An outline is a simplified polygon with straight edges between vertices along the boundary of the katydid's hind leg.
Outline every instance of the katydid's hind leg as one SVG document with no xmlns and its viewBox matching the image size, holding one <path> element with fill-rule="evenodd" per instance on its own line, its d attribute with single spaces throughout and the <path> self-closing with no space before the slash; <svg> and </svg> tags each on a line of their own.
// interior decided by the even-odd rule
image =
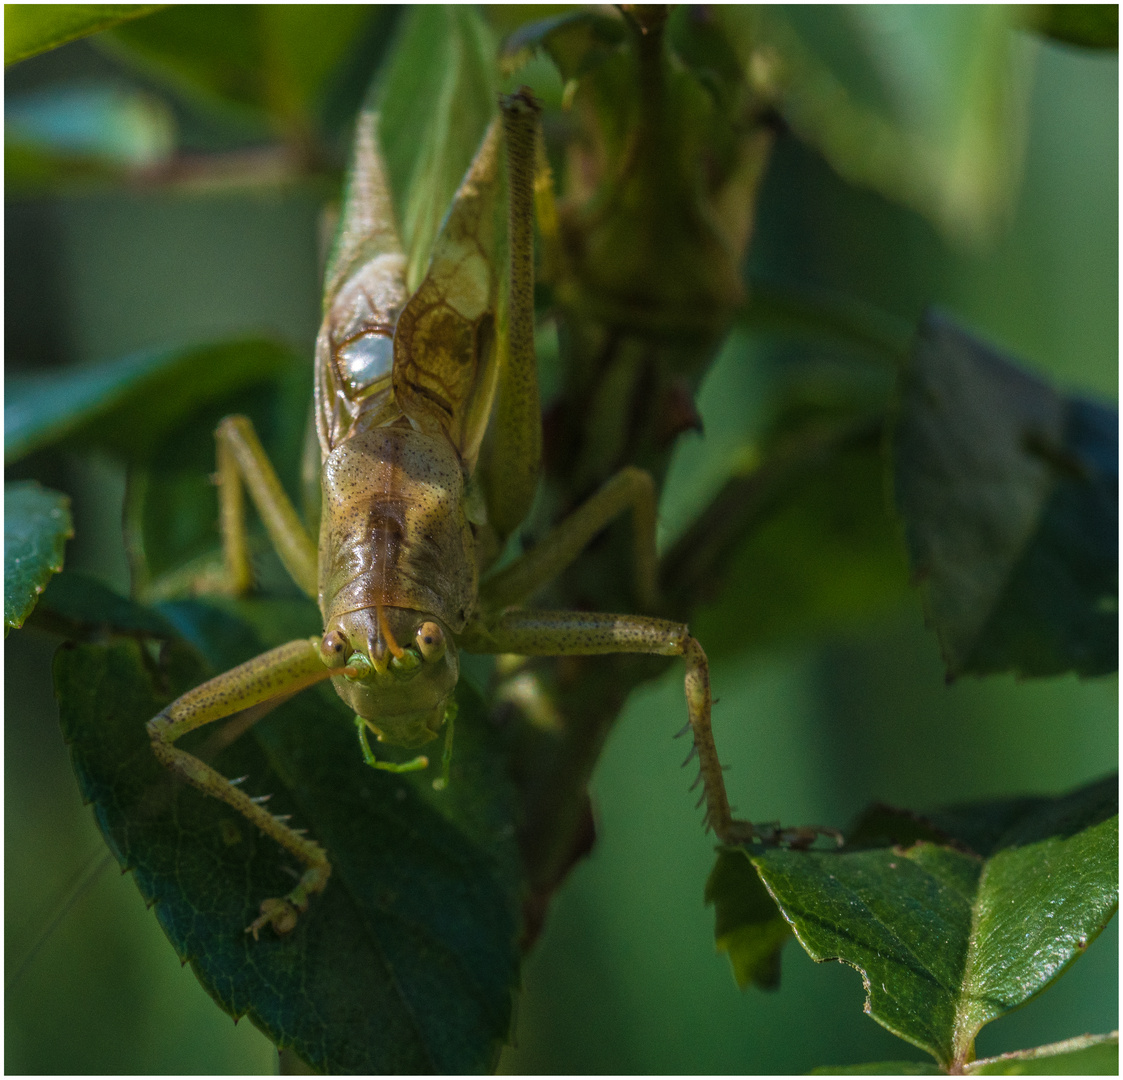
<svg viewBox="0 0 1123 1080">
<path fill-rule="evenodd" d="M 526 91 L 501 99 L 508 166 L 508 255 L 506 303 L 499 320 L 499 377 L 485 471 L 489 477 L 484 487 L 490 525 L 505 539 L 526 517 L 536 492 L 541 464 L 542 440 L 541 410 L 534 340 L 534 224 L 536 145 L 539 141 L 538 122 L 540 107 Z"/>
<path fill-rule="evenodd" d="M 526 655 L 601 655 L 629 653 L 683 657 L 686 665 L 685 692 L 693 747 L 687 763 L 697 755 L 703 792 L 699 803 L 705 803 L 705 822 L 723 844 L 745 844 L 757 838 L 768 844 L 788 843 L 794 846 L 807 846 L 819 835 L 830 836 L 841 843 L 841 836 L 833 830 L 815 827 L 783 828 L 774 825 L 760 826 L 733 818 L 710 724 L 712 706 L 708 662 L 701 645 L 691 636 L 686 625 L 649 617 L 580 612 L 515 611 L 507 613 L 491 625 L 471 624 L 461 637 L 466 651 L 512 653 Z"/>
<path fill-rule="evenodd" d="M 226 802 L 303 863 L 305 870 L 296 887 L 283 897 L 266 899 L 261 906 L 261 915 L 246 929 L 256 937 L 261 929 L 270 924 L 279 935 L 291 931 L 312 895 L 323 890 L 332 870 L 324 849 L 266 810 L 261 799 L 254 799 L 203 761 L 173 744 L 184 734 L 252 706 L 280 697 L 287 697 L 335 673 L 321 662 L 318 639 L 301 639 L 273 649 L 185 693 L 148 722 L 147 729 L 157 758 L 201 791 Z"/>
<path fill-rule="evenodd" d="M 481 610 L 494 613 L 529 599 L 541 586 L 552 580 L 576 559 L 593 538 L 621 513 L 630 510 L 633 517 L 635 585 L 638 600 L 643 607 L 653 607 L 656 599 L 656 497 L 654 483 L 649 472 L 629 465 L 622 469 L 602 485 L 600 489 L 562 521 L 528 552 L 483 583 L 480 590 Z"/>
<path fill-rule="evenodd" d="M 252 582 L 246 527 L 244 490 L 248 490 L 250 497 L 283 564 L 295 582 L 308 596 L 315 598 L 317 591 L 317 549 L 303 526 L 248 418 L 243 416 L 230 416 L 221 421 L 216 431 L 217 468 L 224 567 L 220 580 L 203 583 L 221 591 L 238 595 L 248 590 Z"/>
</svg>

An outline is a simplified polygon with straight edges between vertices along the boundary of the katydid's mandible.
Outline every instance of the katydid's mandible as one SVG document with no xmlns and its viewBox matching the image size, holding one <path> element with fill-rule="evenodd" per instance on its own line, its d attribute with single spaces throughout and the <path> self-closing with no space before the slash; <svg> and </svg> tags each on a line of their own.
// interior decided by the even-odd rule
<svg viewBox="0 0 1123 1080">
<path fill-rule="evenodd" d="M 689 724 L 699 761 L 707 824 L 726 844 L 749 841 L 809 843 L 820 830 L 753 826 L 732 817 L 710 727 L 710 688 L 706 656 L 685 625 L 645 616 L 527 610 L 518 607 L 575 559 L 592 538 L 620 513 L 631 510 L 635 534 L 636 595 L 645 606 L 655 602 L 655 490 L 647 472 L 625 467 L 524 556 L 489 576 L 490 563 L 528 511 L 537 485 L 541 452 L 541 423 L 534 349 L 533 226 L 538 105 L 526 90 L 504 99 L 457 193 L 436 241 L 425 277 L 410 291 L 374 112 L 361 113 L 340 232 L 326 274 L 324 316 L 315 355 L 315 418 L 321 454 L 322 509 L 318 547 L 296 514 L 246 417 L 228 417 L 216 431 L 225 590 L 240 593 L 251 585 L 242 490 L 249 494 L 284 565 L 298 585 L 320 604 L 324 635 L 275 648 L 183 695 L 147 724 L 155 754 L 190 783 L 239 811 L 301 862 L 305 871 L 286 897 L 266 899 L 247 932 L 287 933 L 331 876 L 325 849 L 175 742 L 191 730 L 255 705 L 281 700 L 326 678 L 354 712 L 362 757 L 371 767 L 396 771 L 428 768 L 427 755 L 399 764 L 379 760 L 369 741 L 418 748 L 446 733 L 440 787 L 447 783 L 460 651 L 530 655 L 660 654 L 684 657 Z M 490 423 L 488 468 L 476 468 Z"/>
</svg>

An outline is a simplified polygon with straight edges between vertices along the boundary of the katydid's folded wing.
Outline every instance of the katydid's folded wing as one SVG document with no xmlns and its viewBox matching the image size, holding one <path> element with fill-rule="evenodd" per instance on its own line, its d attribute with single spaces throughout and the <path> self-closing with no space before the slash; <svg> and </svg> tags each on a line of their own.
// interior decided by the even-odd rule
<svg viewBox="0 0 1123 1080">
<path fill-rule="evenodd" d="M 499 302 L 499 273 L 496 255 L 502 223 L 497 218 L 502 183 L 500 165 L 501 130 L 498 120 L 492 123 L 455 197 L 436 240 L 426 276 L 398 318 L 393 347 L 393 391 L 398 407 L 423 433 L 448 435 L 469 473 L 474 468 L 494 397 L 497 377 L 497 309 Z"/>
<path fill-rule="evenodd" d="M 365 109 L 359 117 L 341 221 L 325 274 L 324 319 L 316 344 L 316 422 L 324 456 L 360 428 L 391 421 L 397 411 L 391 384 L 395 328 L 407 299 L 404 255 L 398 236 L 386 167 L 378 143 L 378 114 Z"/>
</svg>

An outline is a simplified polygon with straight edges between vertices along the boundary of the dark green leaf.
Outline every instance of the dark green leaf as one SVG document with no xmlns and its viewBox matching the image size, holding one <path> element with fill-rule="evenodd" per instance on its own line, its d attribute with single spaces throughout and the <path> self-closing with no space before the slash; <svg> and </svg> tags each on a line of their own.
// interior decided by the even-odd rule
<svg viewBox="0 0 1123 1080">
<path fill-rule="evenodd" d="M 707 882 L 705 894 L 706 903 L 715 907 L 715 940 L 718 950 L 728 954 L 738 986 L 743 989 L 752 984 L 768 990 L 779 988 L 781 952 L 792 932 L 742 851 L 725 849 L 719 853 L 717 862 Z"/>
<path fill-rule="evenodd" d="M 127 504 L 132 535 L 134 576 L 146 599 L 184 594 L 185 576 L 203 569 L 194 562 L 216 552 L 219 544 L 217 489 L 211 479 L 215 466 L 215 428 L 224 415 L 243 414 L 252 420 L 269 458 L 294 502 L 299 494 L 295 486 L 300 446 L 310 393 L 306 370 L 297 365 L 289 368 L 284 378 L 213 397 L 162 430 L 142 467 L 131 471 Z M 271 573 L 272 546 L 264 545 L 265 563 L 255 557 L 255 576 L 260 586 L 266 584 L 262 575 Z M 283 570 L 275 583 L 283 592 L 295 589 Z"/>
<path fill-rule="evenodd" d="M 940 317 L 930 314 L 922 324 L 911 366 L 903 379 L 895 444 L 895 497 L 904 521 L 913 573 L 922 587 L 926 612 L 940 639 L 949 674 L 1016 671 L 1024 675 L 1051 675 L 1071 669 L 1088 676 L 1114 671 L 1117 665 L 1118 421 L 1115 411 L 1080 399 L 1065 398 Z"/>
<path fill-rule="evenodd" d="M 807 287 L 793 288 L 754 278 L 750 285 L 751 291 L 749 302 L 739 315 L 739 324 L 751 333 L 820 342 L 831 346 L 832 351 L 845 350 L 898 365 L 906 358 L 912 339 L 912 325 L 852 296 Z"/>
<path fill-rule="evenodd" d="M 1028 81 L 1020 76 L 1011 28 L 1014 10 L 999 7 L 882 5 L 825 7 L 724 5 L 713 10 L 755 91 L 774 103 L 796 134 L 816 147 L 846 180 L 873 188 L 926 214 L 955 238 L 973 240 L 993 232 L 1012 198 L 1021 152 Z"/>
<path fill-rule="evenodd" d="M 105 447 L 132 461 L 143 460 L 171 425 L 214 397 L 251 384 L 281 378 L 295 359 L 287 348 L 270 340 L 250 339 L 206 345 L 148 351 L 103 364 L 40 376 L 8 377 L 5 398 L 5 460 L 10 463 L 41 447 L 68 438 Z"/>
<path fill-rule="evenodd" d="M 1118 1075 L 1118 1032 L 1105 1035 L 1086 1035 L 1056 1043 L 976 1061 L 965 1070 L 970 1075 Z"/>
<path fill-rule="evenodd" d="M 128 55 L 189 94 L 217 103 L 269 114 L 284 128 L 308 128 L 334 68 L 353 46 L 370 9 L 358 5 L 175 5 L 147 20 L 118 28 L 110 37 Z"/>
<path fill-rule="evenodd" d="M 5 484 L 4 508 L 4 611 L 6 636 L 11 628 L 19 628 L 31 612 L 52 575 L 61 570 L 66 540 L 74 535 L 67 495 L 43 488 L 34 481 Z"/>
<path fill-rule="evenodd" d="M 158 11 L 167 5 L 24 4 L 10 4 L 4 8 L 5 66 L 57 47 L 69 41 L 105 30 L 121 23 Z"/>
<path fill-rule="evenodd" d="M 140 606 L 121 597 L 99 581 L 78 572 L 68 571 L 53 578 L 45 591 L 35 614 L 36 623 L 43 622 L 56 632 L 71 640 L 84 640 L 110 632 L 160 638 L 170 640 L 177 636 L 173 625 L 157 612 Z"/>
<path fill-rule="evenodd" d="M 208 675 L 193 648 L 176 638 L 153 660 L 140 642 L 119 639 L 107 645 L 66 646 L 57 655 L 55 675 L 61 719 L 82 789 L 121 865 L 130 869 L 174 946 L 222 1007 L 235 1016 L 249 1015 L 270 1037 L 324 1072 L 468 1072 L 492 1068 L 508 1031 L 517 970 L 519 864 L 514 839 L 513 794 L 481 702 L 468 690 L 461 692 L 452 782 L 443 794 L 432 791 L 430 773 L 396 776 L 371 770 L 361 760 L 349 714 L 328 687 L 294 697 L 216 755 L 214 765 L 229 776 L 249 775 L 245 788 L 255 795 L 274 793 L 271 809 L 289 813 L 328 849 L 334 869 L 330 884 L 284 939 L 267 932 L 257 943 L 244 932 L 261 899 L 288 889 L 285 856 L 224 805 L 172 780 L 152 754 L 143 724 L 172 698 Z M 274 636 L 306 632 L 318 622 L 311 604 L 230 604 L 219 607 L 195 603 L 166 606 L 162 613 L 205 645 L 209 658 L 231 666 L 259 649 L 251 623 L 231 617 L 235 610 Z M 187 747 L 206 754 L 214 732 Z"/>
<path fill-rule="evenodd" d="M 899 605 L 907 596 L 907 571 L 891 516 L 885 504 L 882 456 L 875 438 L 865 444 L 809 461 L 809 467 L 752 530 L 733 555 L 717 602 L 698 611 L 691 623 L 713 656 L 794 638 L 814 636 L 866 621 Z"/>
<path fill-rule="evenodd" d="M 1063 797 L 982 804 L 924 815 L 928 823 L 952 841 L 943 845 L 924 840 L 912 844 L 835 852 L 774 850 L 746 852 L 806 951 L 816 960 L 840 959 L 861 971 L 867 992 L 866 1011 L 885 1028 L 932 1054 L 944 1068 L 966 1066 L 981 1027 L 1040 993 L 1087 948 L 1115 912 L 1118 902 L 1117 777 L 1112 777 Z M 892 833 L 890 815 L 881 814 L 881 829 Z M 915 817 L 906 823 L 910 840 L 916 829 Z"/>
<path fill-rule="evenodd" d="M 386 159 L 403 247 L 407 256 L 407 284 L 412 293 L 421 282 L 439 226 L 497 108 L 495 46 L 489 29 L 474 6 L 421 5 L 411 8 L 401 22 L 393 49 L 374 92 L 373 107 L 380 114 L 379 140 Z"/>
<path fill-rule="evenodd" d="M 1062 42 L 1092 48 L 1118 49 L 1118 4 L 1067 4 L 1027 5 L 1024 9 L 1024 17 L 1028 26 L 1042 34 Z"/>
</svg>

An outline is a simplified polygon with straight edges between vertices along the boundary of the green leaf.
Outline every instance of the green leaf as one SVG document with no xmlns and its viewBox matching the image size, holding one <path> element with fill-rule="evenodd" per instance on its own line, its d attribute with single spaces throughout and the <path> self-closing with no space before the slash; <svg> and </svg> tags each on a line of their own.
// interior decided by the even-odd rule
<svg viewBox="0 0 1123 1080">
<path fill-rule="evenodd" d="M 336 66 L 351 50 L 370 11 L 362 5 L 174 5 L 147 20 L 119 27 L 110 38 L 127 56 L 188 95 L 215 104 L 271 115 L 281 128 L 307 133 Z"/>
<path fill-rule="evenodd" d="M 890 1031 L 931 1054 L 942 1067 L 962 1069 L 972 1058 L 975 1036 L 985 1024 L 1025 1003 L 1057 979 L 1101 931 L 1118 907 L 1117 777 L 1112 777 L 1062 797 L 1003 801 L 960 807 L 925 815 L 927 827 L 949 838 L 943 844 L 927 841 L 832 851 L 745 850 L 805 950 L 817 961 L 838 959 L 860 970 L 867 990 L 866 1012 Z M 906 837 L 915 835 L 916 815 L 905 815 Z M 890 816 L 879 810 L 880 829 L 892 831 Z"/>
<path fill-rule="evenodd" d="M 380 114 L 379 141 L 385 156 L 403 248 L 407 257 L 407 284 L 411 294 L 420 284 L 441 222 L 497 108 L 496 48 L 489 29 L 476 9 L 470 6 L 421 5 L 412 7 L 403 18 L 394 44 L 374 91 L 372 108 Z"/>
<path fill-rule="evenodd" d="M 881 329 L 854 332 L 865 320 L 849 312 L 780 296 L 760 313 L 755 292 L 750 325 L 756 334 L 827 338 L 829 348 L 811 348 L 785 340 L 765 347 L 741 332 L 733 333 L 698 397 L 707 435 L 698 444 L 679 446 L 661 501 L 660 518 L 676 538 L 661 560 L 661 589 L 673 604 L 697 609 L 690 622 L 712 656 L 849 631 L 910 601 L 907 563 L 886 497 L 884 446 L 885 419 L 893 369 L 868 359 L 885 355 L 891 338 Z M 746 430 L 760 432 L 746 444 Z M 681 521 L 694 521 L 678 535 Z"/>
<path fill-rule="evenodd" d="M 719 951 L 728 954 L 738 986 L 743 989 L 752 984 L 767 990 L 779 989 L 781 951 L 791 936 L 790 928 L 750 864 L 739 851 L 725 850 L 719 852 L 718 859 L 706 885 L 705 901 L 715 907 L 715 941 Z"/>
<path fill-rule="evenodd" d="M 1118 1075 L 1118 1031 L 1104 1035 L 1086 1035 L 1056 1043 L 1006 1054 L 993 1058 L 976 1061 L 966 1068 L 968 1075 Z"/>
<path fill-rule="evenodd" d="M 213 553 L 219 556 L 218 503 L 217 490 L 211 478 L 215 468 L 215 429 L 224 415 L 248 415 L 289 496 L 296 502 L 299 494 L 295 481 L 310 392 L 307 370 L 293 364 L 282 379 L 250 385 L 197 404 L 196 408 L 162 430 L 141 467 L 131 470 L 127 506 L 132 531 L 134 580 L 146 600 L 191 592 L 184 586 L 188 577 L 204 568 L 196 562 Z M 280 572 L 267 580 L 271 590 L 296 595 L 294 584 L 277 562 L 272 545 L 263 544 L 260 559 L 254 549 L 255 580 L 262 586 L 275 567 Z M 254 511 L 249 518 L 252 530 L 258 517 Z"/>
<path fill-rule="evenodd" d="M 158 11 L 167 5 L 17 4 L 11 4 L 4 7 L 4 28 L 5 66 L 57 47 L 69 41 L 105 30 L 122 23 Z"/>
<path fill-rule="evenodd" d="M 146 351 L 106 363 L 38 376 L 8 377 L 5 396 L 5 461 L 10 463 L 41 447 L 66 439 L 100 445 L 131 461 L 143 460 L 172 424 L 216 396 L 250 385 L 282 377 L 295 359 L 289 348 L 266 339 L 245 339 L 212 344 Z"/>
<path fill-rule="evenodd" d="M 173 640 L 177 635 L 172 624 L 158 612 L 140 606 L 121 597 L 99 581 L 79 572 L 67 571 L 53 577 L 45 590 L 35 613 L 35 622 L 45 624 L 53 631 L 71 640 L 84 640 L 111 633 Z"/>
<path fill-rule="evenodd" d="M 852 6 L 807 8 L 794 5 L 728 6 L 714 8 L 755 92 L 774 103 L 796 134 L 817 148 L 846 181 L 870 187 L 925 214 L 954 238 L 971 242 L 995 232 L 1010 205 L 1021 160 L 1029 82 L 1020 71 L 1011 27 L 1012 9 L 978 6 Z"/>
<path fill-rule="evenodd" d="M 1025 22 L 1032 29 L 1058 41 L 1089 48 L 1118 49 L 1118 4 L 1100 4 L 1064 4 L 1028 5 L 1023 9 Z"/>
<path fill-rule="evenodd" d="M 350 716 L 329 687 L 315 688 L 284 704 L 214 756 L 213 764 L 227 776 L 249 775 L 244 788 L 255 795 L 274 794 L 270 807 L 293 818 L 327 848 L 333 864 L 331 881 L 287 937 L 266 933 L 256 942 L 244 932 L 262 898 L 287 891 L 289 858 L 225 805 L 173 780 L 152 754 L 143 724 L 170 700 L 211 673 L 193 647 L 177 636 L 162 646 L 117 638 L 107 644 L 63 646 L 56 659 L 55 678 L 62 725 L 85 798 L 94 803 L 97 821 L 121 866 L 129 868 L 171 942 L 218 1003 L 235 1017 L 245 1015 L 277 1042 L 322 1072 L 462 1073 L 493 1068 L 508 1032 L 517 973 L 520 875 L 514 836 L 514 797 L 496 732 L 476 695 L 462 688 L 451 784 L 444 793 L 432 791 L 431 772 L 399 777 L 369 769 L 361 760 Z M 318 627 L 317 611 L 308 603 L 167 604 L 161 612 L 223 667 L 245 659 L 267 643 Z M 187 746 L 205 754 L 215 746 L 213 729 Z"/>
<path fill-rule="evenodd" d="M 884 463 L 876 437 L 838 453 L 809 457 L 806 468 L 754 527 L 732 556 L 717 601 L 697 611 L 691 625 L 714 657 L 779 642 L 818 636 L 863 623 L 900 605 L 908 596 L 907 570 L 884 495 Z"/>
<path fill-rule="evenodd" d="M 61 570 L 66 540 L 74 536 L 67 495 L 41 487 L 34 481 L 5 484 L 4 505 L 4 592 L 5 637 L 11 628 L 19 628 L 31 612 L 52 575 Z"/>
<path fill-rule="evenodd" d="M 1014 670 L 1024 675 L 1050 675 L 1069 670 L 1095 676 L 1117 669 L 1118 413 L 1101 405 L 1062 396 L 939 316 L 928 315 L 921 327 L 910 367 L 903 377 L 894 449 L 896 502 L 904 521 L 912 571 L 921 585 L 927 615 L 938 635 L 950 676 Z"/>
</svg>

